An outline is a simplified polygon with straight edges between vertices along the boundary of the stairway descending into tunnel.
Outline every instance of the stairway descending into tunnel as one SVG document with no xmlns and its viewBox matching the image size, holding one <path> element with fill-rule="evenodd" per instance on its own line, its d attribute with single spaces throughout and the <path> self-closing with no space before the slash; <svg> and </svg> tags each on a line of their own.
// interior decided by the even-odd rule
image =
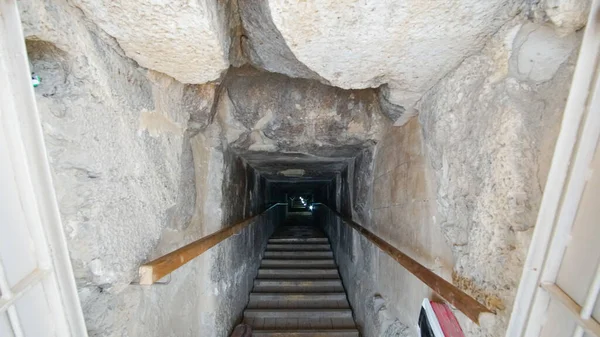
<svg viewBox="0 0 600 337">
<path fill-rule="evenodd" d="M 343 287 L 328 239 L 322 231 L 312 223 L 312 216 L 295 216 L 289 218 L 274 234 L 269 240 L 247 307 L 244 313 L 244 322 L 253 328 L 253 337 L 291 336 L 296 337 L 358 337 L 359 335 L 347 297 Z"/>
</svg>

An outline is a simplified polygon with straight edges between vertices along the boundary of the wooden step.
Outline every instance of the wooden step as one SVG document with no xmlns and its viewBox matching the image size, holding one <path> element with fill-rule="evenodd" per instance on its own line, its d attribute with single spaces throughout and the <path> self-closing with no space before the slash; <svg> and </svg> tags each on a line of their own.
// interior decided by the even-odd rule
<svg viewBox="0 0 600 337">
<path fill-rule="evenodd" d="M 268 243 L 266 250 L 269 251 L 329 251 L 332 249 L 328 243 L 322 244 L 312 244 L 306 243 L 296 244 L 292 243 L 274 244 Z"/>
<path fill-rule="evenodd" d="M 274 309 L 276 310 L 268 309 L 247 309 L 244 313 L 244 317 L 253 318 L 259 317 L 262 318 L 289 319 L 287 318 L 306 319 L 318 319 L 322 317 L 335 318 L 352 318 L 352 310 L 348 309 Z"/>
<path fill-rule="evenodd" d="M 309 231 L 322 232 L 322 230 L 320 228 L 312 227 L 292 226 L 288 226 L 290 227 L 284 227 L 278 228 L 277 227 L 276 232 L 285 231 Z"/>
<path fill-rule="evenodd" d="M 328 238 L 324 237 L 302 238 L 295 238 L 291 237 L 293 238 L 272 238 L 268 240 L 269 245 L 270 244 L 289 243 L 329 243 L 329 242 Z"/>
<path fill-rule="evenodd" d="M 258 272 L 258 278 L 263 279 L 338 279 L 339 275 L 337 269 L 331 268 L 307 269 L 286 269 L 282 268 L 278 269 L 265 269 L 261 268 Z"/>
<path fill-rule="evenodd" d="M 278 228 L 277 227 L 276 231 L 315 231 L 322 232 L 322 229 L 318 227 L 310 226 L 286 226 Z"/>
<path fill-rule="evenodd" d="M 298 268 L 296 269 L 309 268 L 337 268 L 333 259 L 319 259 L 315 260 L 307 259 L 299 259 L 295 260 L 283 259 L 263 259 L 261 263 L 261 268 L 280 268 L 291 269 Z"/>
<path fill-rule="evenodd" d="M 281 228 L 277 228 L 275 233 L 287 232 L 291 233 L 298 232 L 304 232 L 319 233 L 323 233 L 323 232 L 320 228 L 310 227 L 285 227 Z"/>
<path fill-rule="evenodd" d="M 248 309 L 259 308 L 265 309 L 266 308 L 273 309 L 277 308 L 286 309 L 305 309 L 309 308 L 332 309 L 350 309 L 345 292 L 339 292 L 337 293 L 255 293 L 251 293 L 248 305 Z"/>
<path fill-rule="evenodd" d="M 319 330 L 255 330 L 251 333 L 253 337 L 359 337 L 359 332 L 355 329 L 321 329 Z"/>
<path fill-rule="evenodd" d="M 244 322 L 252 326 L 253 330 L 274 329 L 299 330 L 328 329 L 356 329 L 353 319 L 352 312 L 350 309 L 277 309 L 273 310 L 265 309 L 247 309 L 244 313 Z"/>
<path fill-rule="evenodd" d="M 263 258 L 280 259 L 332 259 L 334 254 L 330 251 L 295 251 L 291 252 L 283 251 L 265 251 Z"/>
<path fill-rule="evenodd" d="M 308 233 L 323 234 L 323 232 L 319 230 L 315 229 L 282 229 L 284 230 L 280 230 L 276 231 L 276 234 L 285 233 Z"/>
<path fill-rule="evenodd" d="M 290 280 L 283 279 L 279 280 L 271 279 L 255 279 L 254 284 L 253 292 L 263 292 L 274 293 L 278 292 L 287 293 L 300 293 L 323 292 L 340 292 L 344 291 L 341 280 L 339 279 L 311 280 L 304 279 Z"/>
<path fill-rule="evenodd" d="M 326 237 L 324 234 L 320 235 L 308 233 L 302 234 L 295 233 L 297 234 L 291 233 L 280 233 L 282 234 L 277 234 L 272 236 L 271 239 L 313 239 L 317 238 L 326 239 Z"/>
</svg>

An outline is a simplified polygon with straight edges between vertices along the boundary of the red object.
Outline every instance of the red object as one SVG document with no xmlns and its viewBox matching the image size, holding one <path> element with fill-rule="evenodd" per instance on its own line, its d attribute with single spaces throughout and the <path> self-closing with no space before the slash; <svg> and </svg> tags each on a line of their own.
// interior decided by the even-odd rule
<svg viewBox="0 0 600 337">
<path fill-rule="evenodd" d="M 464 337 L 464 334 L 455 316 L 448 306 L 442 303 L 430 302 L 434 312 L 438 320 L 443 333 L 445 337 Z"/>
</svg>

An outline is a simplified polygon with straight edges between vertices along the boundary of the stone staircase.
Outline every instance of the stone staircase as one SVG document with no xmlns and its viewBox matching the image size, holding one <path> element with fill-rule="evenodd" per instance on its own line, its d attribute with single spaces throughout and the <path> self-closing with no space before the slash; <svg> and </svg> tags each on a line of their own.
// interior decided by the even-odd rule
<svg viewBox="0 0 600 337">
<path fill-rule="evenodd" d="M 252 327 L 252 337 L 274 337 L 278 336 L 299 337 L 358 337 L 359 333 L 354 322 L 352 310 L 347 300 L 328 239 L 321 230 L 311 224 L 311 217 L 305 216 L 292 219 L 278 229 L 269 240 L 244 316 L 244 322 Z"/>
</svg>

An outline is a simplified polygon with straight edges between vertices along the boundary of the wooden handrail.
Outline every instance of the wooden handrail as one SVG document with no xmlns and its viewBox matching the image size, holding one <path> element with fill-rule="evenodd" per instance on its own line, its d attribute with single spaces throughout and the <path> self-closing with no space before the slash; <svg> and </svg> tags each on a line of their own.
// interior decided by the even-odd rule
<svg viewBox="0 0 600 337">
<path fill-rule="evenodd" d="M 336 211 L 324 204 L 320 204 L 326 207 L 340 218 L 352 228 L 362 235 L 394 259 L 407 270 L 423 282 L 445 300 L 463 313 L 474 322 L 479 325 L 480 317 L 481 314 L 494 314 L 493 312 L 473 298 L 458 288 L 402 252 L 387 242 L 355 222 L 351 219 L 346 218 Z"/>
<path fill-rule="evenodd" d="M 180 248 L 174 251 L 162 256 L 139 267 L 139 275 L 140 279 L 139 284 L 144 285 L 151 285 L 165 276 L 226 239 L 239 232 L 255 220 L 265 214 L 274 207 L 282 205 L 287 205 L 287 203 L 276 203 L 259 214 L 246 219 L 241 222 L 229 227 L 220 230 Z"/>
</svg>

